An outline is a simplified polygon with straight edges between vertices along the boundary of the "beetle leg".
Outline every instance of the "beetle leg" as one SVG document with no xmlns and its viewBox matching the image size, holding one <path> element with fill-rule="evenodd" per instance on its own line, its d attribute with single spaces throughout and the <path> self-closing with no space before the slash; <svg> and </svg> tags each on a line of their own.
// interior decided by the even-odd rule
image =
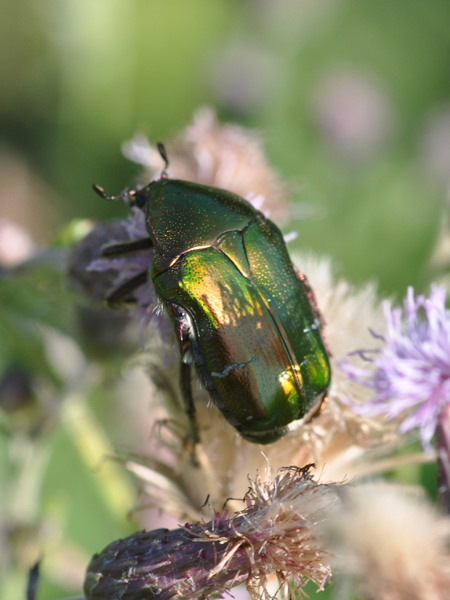
<svg viewBox="0 0 450 600">
<path fill-rule="evenodd" d="M 104 257 L 112 257 L 135 252 L 152 248 L 153 246 L 152 242 L 150 237 L 146 237 L 130 241 L 126 241 L 104 245 L 101 249 L 101 255 Z"/>
<path fill-rule="evenodd" d="M 183 361 L 185 355 L 188 350 L 186 350 L 182 357 L 181 362 L 180 374 L 181 382 L 181 390 L 186 413 L 189 421 L 193 446 L 193 451 L 195 454 L 195 446 L 200 442 L 200 438 L 198 430 L 198 427 L 195 415 L 195 407 L 193 399 L 192 390 L 191 368 L 191 364 Z"/>
<path fill-rule="evenodd" d="M 148 279 L 148 274 L 146 270 L 129 279 L 111 291 L 106 298 L 106 303 L 109 308 L 118 308 L 133 291 L 146 283 Z"/>
<path fill-rule="evenodd" d="M 173 316 L 175 323 L 176 334 L 178 338 L 181 354 L 180 377 L 180 388 L 186 414 L 188 418 L 192 443 L 192 451 L 191 458 L 193 466 L 198 466 L 198 461 L 196 455 L 196 445 L 200 442 L 200 438 L 197 421 L 195 415 L 195 408 L 192 391 L 192 376 L 191 363 L 187 360 L 187 356 L 191 349 L 189 334 L 186 328 L 185 317 L 175 305 L 168 306 Z"/>
</svg>

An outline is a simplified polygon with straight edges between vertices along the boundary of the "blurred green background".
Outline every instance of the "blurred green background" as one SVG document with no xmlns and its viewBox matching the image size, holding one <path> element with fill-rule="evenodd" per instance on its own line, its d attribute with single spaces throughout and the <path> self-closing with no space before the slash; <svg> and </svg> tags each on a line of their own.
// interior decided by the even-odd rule
<svg viewBox="0 0 450 600">
<path fill-rule="evenodd" d="M 89 188 L 94 181 L 113 193 L 128 185 L 140 170 L 121 156 L 120 145 L 138 131 L 148 134 L 153 142 L 167 140 L 188 123 L 198 106 L 214 106 L 221 120 L 231 120 L 262 132 L 268 157 L 280 174 L 293 184 L 293 207 L 288 230 L 296 229 L 300 236 L 290 246 L 332 256 L 340 274 L 357 283 L 374 278 L 383 294 L 403 295 L 408 284 L 425 291 L 430 279 L 427 267 L 440 226 L 450 176 L 450 2 L 439 0 L 207 0 L 0 0 L 0 214 L 25 227 L 38 244 L 50 243 L 63 225 L 73 218 L 109 218 L 124 212 L 121 207 L 100 201 Z M 57 536 L 69 540 L 80 561 L 135 526 L 122 517 L 131 486 L 120 472 L 112 476 L 120 480 L 125 500 L 117 505 L 98 491 L 83 444 L 74 444 L 73 428 L 58 426 L 43 441 L 21 437 L 19 425 L 12 434 L 8 424 L 0 440 L 2 502 L 10 508 L 26 493 L 17 482 L 41 467 L 43 479 L 34 485 L 35 504 L 22 510 L 21 527 L 31 526 L 42 511 L 60 524 Z M 59 393 L 65 386 L 40 355 L 44 343 L 33 327 L 17 335 L 22 323 L 35 319 L 70 334 L 62 289 L 49 299 L 48 290 L 55 289 L 50 281 L 25 281 L 34 298 L 8 284 L 1 293 L 1 369 L 18 364 L 34 376 L 46 377 Z M 1 558 L 0 596 L 10 600 L 21 599 L 27 553 L 10 554 L 0 544 Z M 49 574 L 44 576 L 39 598 L 52 600 L 74 592 L 77 585 Z M 0 518 L 4 547 L 17 543 L 21 549 L 23 531 Z M 93 386 L 86 409 L 102 418 L 103 385 Z"/>
<path fill-rule="evenodd" d="M 49 241 L 58 225 L 73 217 L 110 216 L 114 208 L 97 200 L 89 188 L 94 181 L 116 191 L 127 185 L 138 169 L 121 156 L 120 145 L 138 130 L 148 134 L 152 140 L 165 140 L 189 122 L 196 108 L 208 103 L 216 108 L 220 117 L 258 128 L 263 134 L 270 159 L 283 176 L 297 182 L 295 199 L 313 206 L 311 221 L 298 223 L 298 245 L 331 255 L 354 282 L 376 277 L 383 291 L 403 293 L 407 284 L 418 284 L 435 235 L 449 171 L 450 5 L 446 0 L 432 0 L 425 5 L 419 0 L 348 0 L 212 1 L 202 0 L 143 0 L 1 1 L 0 107 L 2 152 L 25 164 L 43 197 L 42 238 Z M 33 205 L 23 208 L 35 229 L 40 212 Z M 12 182 L 2 190 L 2 204 L 11 202 Z"/>
</svg>

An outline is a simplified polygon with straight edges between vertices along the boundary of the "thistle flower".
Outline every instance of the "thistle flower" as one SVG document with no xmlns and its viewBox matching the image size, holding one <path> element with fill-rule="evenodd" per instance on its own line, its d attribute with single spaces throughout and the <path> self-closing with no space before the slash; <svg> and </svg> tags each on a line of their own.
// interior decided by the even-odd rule
<svg viewBox="0 0 450 600">
<path fill-rule="evenodd" d="M 261 142 L 258 135 L 235 125 L 221 125 L 217 122 L 214 111 L 208 108 L 198 110 L 193 121 L 180 135 L 167 145 L 170 162 L 168 173 L 170 177 L 186 180 L 229 190 L 243 197 L 268 216 L 271 212 L 279 216 L 284 214 L 286 205 L 283 201 L 288 189 L 269 166 L 261 149 Z M 128 219 L 117 224 L 109 239 L 104 238 L 105 224 L 100 224 L 88 237 L 93 251 L 91 263 L 82 267 L 88 272 L 80 275 L 78 254 L 85 251 L 86 245 L 85 241 L 73 252 L 68 275 L 86 287 L 88 281 L 94 289 L 103 288 L 103 298 L 114 287 L 118 286 L 147 269 L 153 258 L 153 250 L 144 250 L 120 257 L 100 259 L 100 246 L 111 243 L 136 240 L 147 236 L 143 211 L 132 206 Z M 135 305 L 131 312 L 142 319 L 141 338 L 144 329 L 151 321 L 155 322 L 165 343 L 164 353 L 168 357 L 170 353 L 168 347 L 174 344 L 170 323 L 160 305 L 151 287 L 145 284 L 136 289 L 133 294 Z M 144 185 L 159 177 L 164 164 L 158 151 L 143 135 L 138 135 L 132 140 L 124 144 L 123 151 L 128 158 L 144 166 L 145 170 L 141 179 Z M 123 193 L 124 201 L 128 200 L 127 193 Z M 120 228 L 122 232 L 121 237 L 116 234 Z"/>
<path fill-rule="evenodd" d="M 77 326 L 79 335 L 84 343 L 84 350 L 103 359 L 113 353 L 123 351 L 131 352 L 137 345 L 138 331 L 136 320 L 124 312 L 113 311 L 107 310 L 104 306 L 105 297 L 110 290 L 121 282 L 123 274 L 118 268 L 119 264 L 112 261 L 108 263 L 101 258 L 101 247 L 113 241 L 128 239 L 133 230 L 128 225 L 129 219 L 125 221 L 114 220 L 110 222 L 97 224 L 85 237 L 70 248 L 65 261 L 66 273 L 69 285 L 89 300 L 83 300 L 77 307 Z M 141 317 L 146 314 L 146 309 L 140 309 L 138 313 Z M 98 264 L 98 270 L 93 270 L 90 266 Z M 141 290 L 149 296 L 150 291 Z"/>
<path fill-rule="evenodd" d="M 153 397 L 151 415 L 137 417 L 132 443 L 137 452 L 126 460 L 127 467 L 145 482 L 146 502 L 180 518 L 198 519 L 198 510 L 208 493 L 217 511 L 228 497 L 242 497 L 246 490 L 246 475 L 264 468 L 268 459 L 274 470 L 289 464 L 302 465 L 315 461 L 320 471 L 325 465 L 327 478 L 338 481 L 381 470 L 387 466 L 378 459 L 392 451 L 400 441 L 394 426 L 386 426 L 380 418 L 369 418 L 359 415 L 342 401 L 342 397 L 357 397 L 364 402 L 370 395 L 335 369 L 326 407 L 310 422 L 304 423 L 276 443 L 263 447 L 243 440 L 224 419 L 220 411 L 212 405 L 206 392 L 195 380 L 193 390 L 201 441 L 197 449 L 200 468 L 193 467 L 186 446 L 189 429 L 179 388 L 179 361 L 175 360 L 177 344 L 165 312 L 148 296 L 145 302 L 138 296 L 147 315 L 155 317 L 161 336 L 155 335 L 153 328 L 149 329 L 145 349 L 133 362 L 146 370 L 151 376 L 153 387 L 149 385 L 138 394 L 134 388 L 130 396 Z M 237 126 L 218 125 L 211 110 L 196 114 L 194 123 L 178 136 L 169 149 L 170 160 L 169 175 L 221 187 L 227 186 L 242 196 L 259 196 L 264 188 L 278 200 L 285 186 L 279 183 L 264 158 L 254 135 Z M 326 323 L 325 334 L 332 353 L 332 367 L 354 347 L 366 346 L 370 338 L 366 328 L 381 329 L 382 319 L 373 284 L 357 290 L 344 281 L 335 281 L 329 260 L 293 255 L 294 262 L 307 277 L 315 293 L 319 307 Z M 147 167 L 147 179 L 161 172 L 161 159 L 147 143 L 134 141 L 127 149 L 127 154 Z M 96 261 L 90 268 L 117 268 L 117 284 L 135 271 L 125 261 L 133 261 L 139 256 L 135 254 L 118 262 L 107 260 Z M 127 239 L 142 237 L 143 221 L 128 226 Z M 140 448 L 136 443 L 137 426 L 141 428 L 146 424 Z M 149 442 L 148 433 L 153 427 L 155 434 Z M 129 399 L 126 395 L 127 415 L 130 411 Z M 131 219 L 141 218 L 136 211 Z M 165 323 L 164 333 L 159 323 Z M 231 500 L 229 508 L 236 508 Z"/>
<path fill-rule="evenodd" d="M 122 600 L 143 597 L 158 593 L 160 598 L 172 598 L 176 593 L 191 598 L 216 596 L 245 580 L 253 594 L 267 595 L 264 579 L 272 572 L 284 587 L 290 579 L 298 589 L 307 577 L 321 585 L 330 573 L 320 544 L 312 543 L 310 524 L 321 521 L 323 507 L 330 509 L 335 500 L 335 486 L 320 486 L 308 477 L 298 478 L 299 471 L 282 469 L 287 465 L 301 466 L 314 461 L 332 482 L 362 476 L 396 466 L 389 454 L 402 443 L 394 421 L 387 425 L 381 417 L 358 414 L 353 408 L 354 404 L 368 402 L 371 393 L 335 369 L 326 405 L 312 421 L 299 423 L 284 438 L 264 447 L 244 440 L 211 402 L 207 392 L 194 380 L 193 393 L 201 441 L 196 448 L 198 464 L 193 466 L 189 445 L 189 423 L 184 413 L 179 383 L 179 361 L 165 361 L 163 353 L 168 342 L 175 349 L 174 333 L 159 336 L 149 327 L 148 341 L 143 351 L 133 360 L 151 376 L 141 390 L 127 393 L 125 383 L 123 394 L 130 414 L 130 398 L 153 397 L 151 412 L 136 415 L 133 431 L 134 454 L 129 453 L 123 463 L 143 482 L 145 494 L 142 504 L 196 522 L 207 495 L 212 509 L 219 513 L 227 500 L 227 510 L 238 513 L 233 516 L 219 514 L 207 525 L 188 526 L 181 530 L 136 534 L 107 548 L 90 564 L 85 593 L 90 600 L 100 600 L 117 594 Z M 230 189 L 247 198 L 261 195 L 261 182 L 273 181 L 273 175 L 248 132 L 235 126 L 220 126 L 205 112 L 169 148 L 171 161 L 168 175 Z M 293 262 L 307 275 L 326 325 L 325 334 L 331 353 L 332 368 L 354 347 L 367 347 L 370 339 L 369 328 L 380 331 L 383 325 L 382 313 L 372 284 L 354 290 L 346 281 L 335 281 L 329 260 L 293 254 Z M 246 495 L 248 487 L 247 475 L 262 471 L 268 464 L 279 473 L 273 484 L 251 483 L 250 506 L 243 512 L 237 499 Z M 147 167 L 147 182 L 156 156 L 150 146 L 135 141 L 126 151 Z M 159 314 L 158 304 L 138 296 L 147 314 Z M 114 263 L 118 278 L 131 275 L 131 265 Z M 301 485 L 290 492 L 286 472 Z M 141 237 L 140 224 L 127 233 L 134 239 Z M 320 496 L 325 489 L 334 490 L 328 502 Z M 145 430 L 140 448 L 137 442 L 137 429 Z M 93 265 L 101 270 L 112 264 L 110 260 Z M 146 526 L 154 527 L 154 522 L 141 517 Z M 276 198 L 280 192 L 266 184 Z M 343 398 L 350 398 L 354 403 L 343 402 Z M 162 169 L 158 159 L 157 174 Z"/>
<path fill-rule="evenodd" d="M 2 217 L 0 220 L 0 266 L 3 268 L 16 266 L 21 262 L 32 256 L 35 250 L 35 246 L 29 234 L 21 227 L 9 219 Z"/>
<path fill-rule="evenodd" d="M 359 368 L 347 361 L 341 363 L 341 368 L 350 378 L 375 392 L 371 401 L 354 407 L 361 415 L 371 416 L 385 414 L 388 419 L 394 419 L 407 412 L 407 415 L 399 426 L 399 431 L 402 435 L 414 428 L 419 429 L 423 447 L 428 453 L 432 451 L 431 440 L 435 434 L 439 419 L 444 408 L 450 404 L 450 313 L 445 307 L 446 289 L 440 286 L 432 286 L 429 299 L 422 296 L 415 297 L 413 288 L 409 288 L 404 302 L 405 324 L 401 307 L 393 308 L 388 302 L 383 305 L 387 328 L 385 336 L 379 338 L 385 343 L 381 349 L 370 352 L 366 351 L 355 352 L 371 363 L 372 369 Z"/>
<path fill-rule="evenodd" d="M 394 126 L 394 117 L 390 100 L 385 91 L 377 80 L 370 74 L 353 71 L 336 71 L 328 74 L 323 80 L 316 93 L 315 114 L 320 132 L 331 149 L 340 158 L 355 164 L 361 164 L 384 150 L 392 137 Z"/>
<path fill-rule="evenodd" d="M 142 272 L 147 270 L 153 259 L 153 249 L 146 249 L 132 254 L 118 257 L 104 258 L 98 258 L 90 262 L 85 269 L 89 272 L 107 272 L 115 271 L 115 276 L 112 282 L 113 286 L 118 286 Z M 106 243 L 111 244 L 116 242 L 131 241 L 148 237 L 145 225 L 145 220 L 143 211 L 136 207 L 130 207 L 131 213 L 126 220 L 120 222 L 123 232 L 121 236 L 111 236 Z M 141 285 L 133 294 L 138 309 L 137 316 L 142 316 L 146 315 L 149 319 L 152 312 L 156 305 L 156 298 L 150 285 Z"/>
<path fill-rule="evenodd" d="M 281 591 L 284 598 L 291 597 L 291 591 L 298 592 L 308 580 L 314 581 L 321 590 L 331 574 L 326 551 L 322 548 L 315 531 L 338 502 L 337 485 L 316 484 L 311 478 L 310 465 L 302 469 L 293 467 L 280 470 L 272 483 L 269 472 L 264 482 L 259 476 L 255 481 L 249 480 L 250 489 L 245 498 L 247 508 L 231 516 L 226 512 L 217 513 L 211 521 L 205 524 L 186 525 L 175 530 L 160 529 L 150 532 L 142 531 L 111 544 L 90 562 L 85 587 L 86 600 L 104 600 L 115 597 L 125 600 L 134 600 L 138 598 L 157 597 L 161 600 L 183 597 L 187 600 L 222 597 L 223 593 L 244 582 L 254 598 L 272 598 L 267 588 L 269 576 L 274 575 L 278 579 L 277 591 Z"/>
<path fill-rule="evenodd" d="M 243 440 L 215 406 L 211 404 L 206 391 L 197 384 L 193 389 L 201 441 L 196 450 L 200 467 L 193 467 L 185 441 L 190 432 L 183 412 L 179 388 L 179 364 L 176 360 L 162 368 L 161 343 L 155 336 L 133 363 L 142 367 L 151 375 L 153 389 L 142 389 L 141 395 L 154 397 L 151 412 L 147 411 L 147 424 L 141 447 L 146 449 L 128 455 L 125 464 L 144 484 L 143 506 L 154 506 L 177 517 L 195 520 L 207 494 L 217 511 L 226 499 L 243 497 L 247 488 L 246 476 L 264 468 L 268 461 L 274 470 L 290 464 L 302 466 L 314 460 L 320 473 L 323 469 L 328 480 L 339 481 L 345 478 L 351 479 L 392 468 L 396 465 L 389 456 L 400 443 L 395 424 L 386 425 L 381 418 L 370 418 L 356 414 L 353 408 L 342 402 L 343 396 L 366 402 L 371 393 L 350 380 L 335 367 L 327 404 L 315 419 L 304 423 L 273 444 L 262 446 Z M 333 354 L 331 361 L 333 368 L 356 344 L 367 345 L 371 339 L 366 327 L 382 328 L 382 316 L 371 284 L 355 291 L 346 281 L 335 282 L 329 261 L 294 254 L 293 259 L 302 271 L 306 272 L 326 321 L 326 337 Z M 157 420 L 160 424 L 153 428 L 154 435 L 148 441 L 148 431 Z M 228 506 L 235 511 L 239 505 L 231 499 Z M 422 460 L 416 455 L 411 460 Z M 135 388 L 130 395 L 137 396 Z M 140 415 L 139 426 L 144 422 Z M 136 427 L 133 436 L 136 441 Z"/>
<path fill-rule="evenodd" d="M 192 122 L 177 136 L 167 143 L 167 151 L 170 161 L 168 172 L 169 177 L 182 179 L 231 191 L 253 203 L 257 209 L 276 220 L 286 215 L 286 200 L 290 193 L 290 186 L 284 183 L 268 163 L 263 152 L 260 136 L 257 132 L 248 130 L 233 124 L 218 124 L 214 110 L 208 107 L 204 107 L 196 111 Z M 160 176 L 163 165 L 161 157 L 155 146 L 151 145 L 145 136 L 137 135 L 130 141 L 125 143 L 122 149 L 126 157 L 144 167 L 144 171 L 140 180 L 143 185 Z"/>
<path fill-rule="evenodd" d="M 375 598 L 379 600 L 444 600 L 449 597 L 450 583 L 450 557 L 448 546 L 450 539 L 450 519 L 442 516 L 427 502 L 390 485 L 377 483 L 353 487 L 340 487 L 341 504 L 337 504 L 328 521 L 324 523 L 328 547 L 332 558 L 333 571 L 339 572 L 338 584 L 341 588 L 342 597 L 355 597 L 370 600 Z"/>
</svg>

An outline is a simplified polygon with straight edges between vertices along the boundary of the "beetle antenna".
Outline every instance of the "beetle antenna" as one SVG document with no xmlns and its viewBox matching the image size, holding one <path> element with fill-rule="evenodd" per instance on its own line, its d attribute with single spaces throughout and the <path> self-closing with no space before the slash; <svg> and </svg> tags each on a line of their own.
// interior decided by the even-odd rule
<svg viewBox="0 0 450 600">
<path fill-rule="evenodd" d="M 114 196 L 108 196 L 102 187 L 95 184 L 93 184 L 92 189 L 102 198 L 106 200 L 111 201 L 120 200 L 118 199 L 126 200 L 127 196 L 128 198 L 134 194 L 128 191 L 125 191 L 118 195 Z"/>
<path fill-rule="evenodd" d="M 167 170 L 169 165 L 169 161 L 168 159 L 166 150 L 164 145 L 160 142 L 158 142 L 157 145 L 158 150 L 163 160 L 164 160 L 165 166 L 161 174 L 161 178 L 166 178 L 168 177 Z"/>
</svg>

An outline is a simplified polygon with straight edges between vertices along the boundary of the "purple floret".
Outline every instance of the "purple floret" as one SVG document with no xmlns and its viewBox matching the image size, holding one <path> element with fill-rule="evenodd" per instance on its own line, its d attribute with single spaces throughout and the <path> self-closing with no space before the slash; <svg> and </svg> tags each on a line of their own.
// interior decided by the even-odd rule
<svg viewBox="0 0 450 600">
<path fill-rule="evenodd" d="M 386 322 L 386 335 L 381 339 L 385 342 L 382 348 L 372 351 L 358 351 L 353 353 L 372 363 L 372 368 L 365 368 L 356 367 L 347 360 L 342 362 L 340 366 L 346 375 L 353 380 L 373 390 L 375 396 L 365 405 L 353 405 L 356 412 L 369 417 L 385 413 L 388 420 L 396 418 L 405 411 L 409 413 L 398 428 L 401 434 L 418 427 L 423 447 L 427 452 L 432 450 L 431 441 L 436 431 L 440 415 L 444 407 L 450 403 L 450 312 L 445 308 L 446 291 L 444 287 L 434 285 L 431 289 L 430 297 L 420 296 L 415 297 L 413 287 L 409 288 L 404 303 L 404 308 L 398 307 L 392 308 L 388 301 L 383 305 Z"/>
</svg>

